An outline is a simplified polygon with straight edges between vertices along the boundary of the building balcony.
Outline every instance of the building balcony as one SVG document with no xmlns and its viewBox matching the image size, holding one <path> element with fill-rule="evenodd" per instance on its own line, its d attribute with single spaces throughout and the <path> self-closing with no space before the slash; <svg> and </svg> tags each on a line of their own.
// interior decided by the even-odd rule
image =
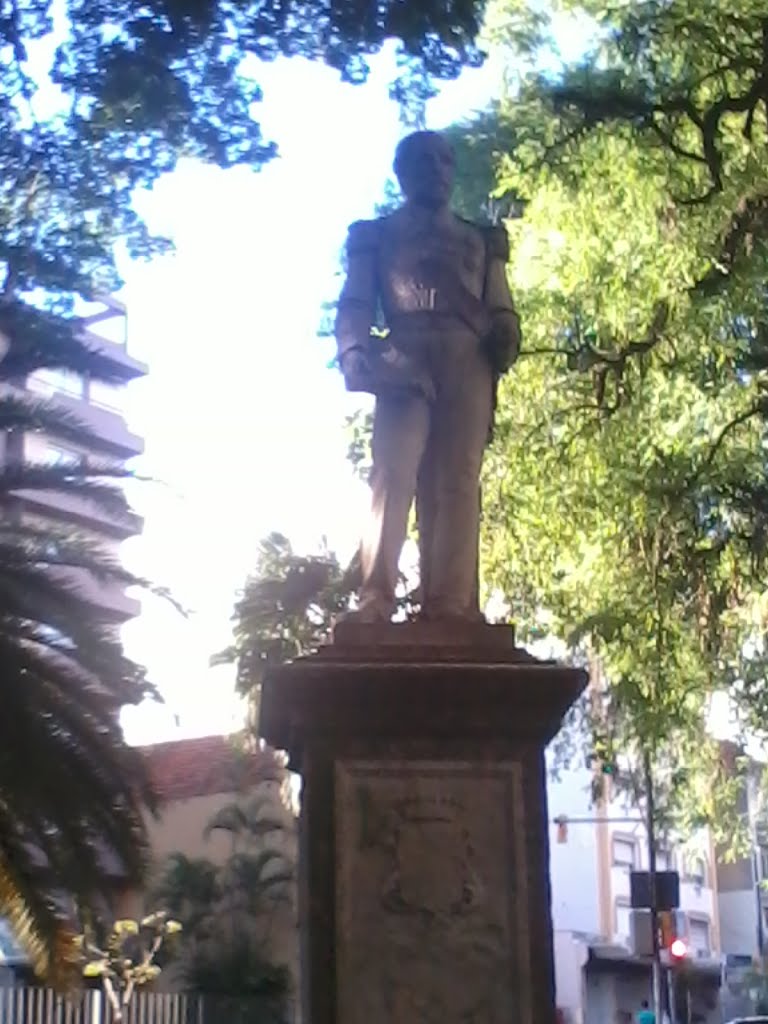
<svg viewBox="0 0 768 1024">
<path fill-rule="evenodd" d="M 139 615 L 142 606 L 139 600 L 127 594 L 124 587 L 115 582 L 105 582 L 95 579 L 84 569 L 68 568 L 51 568 L 51 574 L 65 583 L 73 587 L 84 601 L 104 612 L 109 619 L 120 624 Z"/>
<path fill-rule="evenodd" d="M 19 490 L 14 493 L 15 498 L 22 503 L 23 510 L 34 515 L 50 518 L 59 523 L 64 522 L 89 532 L 93 531 L 120 540 L 124 540 L 141 534 L 143 527 L 143 517 L 131 511 L 127 511 L 118 519 L 106 515 L 91 502 L 78 497 L 47 490 Z"/>
<path fill-rule="evenodd" d="M 143 439 L 129 430 L 122 412 L 115 404 L 97 400 L 97 392 L 94 385 L 78 377 L 71 377 L 58 371 L 40 371 L 29 378 L 22 392 L 52 403 L 63 411 L 77 418 L 92 435 L 92 444 L 88 447 L 98 454 L 123 461 L 142 454 L 144 450 Z M 120 393 L 115 389 L 103 389 L 116 399 Z M 11 391 L 18 390 L 10 386 Z"/>
<path fill-rule="evenodd" d="M 114 296 L 101 296 L 92 306 L 89 312 L 83 314 L 79 319 L 82 325 L 81 338 L 92 348 L 111 360 L 116 368 L 121 368 L 126 382 L 137 377 L 145 375 L 148 371 L 148 366 L 128 353 L 128 314 L 125 305 Z"/>
<path fill-rule="evenodd" d="M 125 383 L 147 374 L 149 369 L 146 363 L 129 354 L 124 343 L 117 342 L 106 339 L 86 327 L 81 333 L 81 338 L 87 345 L 114 364 L 114 369 L 123 379 Z"/>
<path fill-rule="evenodd" d="M 142 454 L 144 450 L 144 442 L 141 437 L 129 431 L 124 417 L 120 412 L 92 402 L 83 397 L 58 392 L 51 396 L 52 400 L 64 410 L 77 417 L 92 433 L 94 450 L 103 451 L 105 455 L 122 460 L 126 460 Z"/>
</svg>

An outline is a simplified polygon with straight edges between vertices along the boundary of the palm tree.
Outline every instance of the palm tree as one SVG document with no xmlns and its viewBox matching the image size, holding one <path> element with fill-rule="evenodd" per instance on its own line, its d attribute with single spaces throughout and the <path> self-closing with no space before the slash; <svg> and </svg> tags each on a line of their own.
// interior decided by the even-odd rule
<svg viewBox="0 0 768 1024">
<path fill-rule="evenodd" d="M 0 354 L 0 435 L 5 440 L 0 472 L 0 915 L 7 918 L 40 975 L 59 983 L 78 962 L 73 911 L 94 915 L 109 901 L 116 871 L 125 884 L 139 884 L 144 875 L 146 846 L 144 813 L 154 805 L 140 754 L 126 745 L 116 716 L 121 705 L 139 702 L 154 691 L 140 666 L 127 658 L 106 614 L 86 596 L 88 584 L 141 584 L 90 538 L 25 515 L 23 498 L 34 492 L 52 492 L 70 502 L 86 502 L 108 520 L 120 520 L 132 514 L 117 479 L 128 474 L 120 466 L 84 460 L 76 465 L 35 464 L 24 457 L 24 437 L 36 432 L 89 449 L 90 430 L 53 400 L 43 401 L 22 388 L 27 377 L 40 368 L 61 368 L 111 382 L 109 363 L 78 338 L 70 323 L 4 298 L 0 318 L 5 351 Z"/>
<path fill-rule="evenodd" d="M 175 853 L 169 860 L 152 898 L 182 922 L 183 930 L 179 963 L 181 976 L 187 989 L 225 1000 L 222 1015 L 236 1024 L 279 1024 L 286 1019 L 286 1001 L 292 984 L 289 968 L 272 962 L 270 946 L 274 921 L 278 910 L 293 907 L 296 863 L 280 838 L 289 830 L 287 820 L 274 812 L 274 802 L 258 790 L 250 799 L 244 797 L 218 809 L 203 833 L 224 832 L 231 838 L 231 852 L 221 866 Z"/>
<path fill-rule="evenodd" d="M 168 857 L 161 876 L 153 891 L 153 899 L 181 922 L 185 932 L 194 934 L 204 927 L 206 918 L 219 898 L 219 885 L 216 866 L 204 858 L 192 858 L 177 851 Z"/>
</svg>

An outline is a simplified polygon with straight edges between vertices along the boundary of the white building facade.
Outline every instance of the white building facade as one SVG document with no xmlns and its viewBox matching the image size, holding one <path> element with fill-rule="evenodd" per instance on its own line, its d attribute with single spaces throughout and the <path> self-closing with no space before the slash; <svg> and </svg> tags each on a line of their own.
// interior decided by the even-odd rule
<svg viewBox="0 0 768 1024">
<path fill-rule="evenodd" d="M 616 796 L 612 778 L 600 775 L 597 784 L 603 795 L 593 802 L 594 770 L 585 764 L 560 773 L 549 782 L 550 847 L 557 1000 L 565 1024 L 631 1024 L 643 1000 L 652 1000 L 652 978 L 649 958 L 634 953 L 630 899 L 630 871 L 648 869 L 647 834 L 639 807 L 628 806 L 624 797 Z M 686 916 L 689 954 L 684 967 L 685 982 L 677 997 L 686 999 L 685 1013 L 678 1016 L 695 1024 L 719 1024 L 723 1020 L 720 1002 L 722 963 L 716 861 L 709 834 L 704 831 L 675 849 L 657 849 L 657 870 L 678 870 L 680 877 L 680 907 Z"/>
</svg>

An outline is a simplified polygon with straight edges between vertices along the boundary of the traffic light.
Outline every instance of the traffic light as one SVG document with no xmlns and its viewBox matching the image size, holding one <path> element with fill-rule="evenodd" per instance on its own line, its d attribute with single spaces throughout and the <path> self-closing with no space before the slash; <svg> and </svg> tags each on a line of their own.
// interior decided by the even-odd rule
<svg viewBox="0 0 768 1024">
<path fill-rule="evenodd" d="M 688 948 L 686 942 L 681 938 L 675 938 L 670 945 L 669 948 L 670 957 L 673 964 L 678 963 L 686 958 L 688 954 Z"/>
<path fill-rule="evenodd" d="M 660 947 L 668 956 L 670 966 L 677 966 L 687 960 L 689 952 L 687 937 L 687 919 L 683 912 L 672 910 L 668 911 L 662 911 L 658 914 Z"/>
<path fill-rule="evenodd" d="M 560 815 L 555 820 L 557 827 L 557 844 L 563 844 L 567 843 L 568 837 L 568 818 L 564 815 Z"/>
</svg>

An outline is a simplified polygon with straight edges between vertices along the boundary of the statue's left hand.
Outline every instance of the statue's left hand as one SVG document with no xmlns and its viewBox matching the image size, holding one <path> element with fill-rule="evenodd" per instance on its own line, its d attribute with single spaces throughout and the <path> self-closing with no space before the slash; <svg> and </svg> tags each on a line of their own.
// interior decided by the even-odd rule
<svg viewBox="0 0 768 1024">
<path fill-rule="evenodd" d="M 366 352 L 359 348 L 354 348 L 347 351 L 340 359 L 341 368 L 347 389 L 351 391 L 362 390 L 367 390 L 370 382 L 371 370 L 370 360 Z"/>
<path fill-rule="evenodd" d="M 506 372 L 516 361 L 519 355 L 520 339 L 516 316 L 512 315 L 501 320 L 496 320 L 485 338 L 485 346 L 488 357 L 494 372 L 500 374 Z"/>
</svg>

